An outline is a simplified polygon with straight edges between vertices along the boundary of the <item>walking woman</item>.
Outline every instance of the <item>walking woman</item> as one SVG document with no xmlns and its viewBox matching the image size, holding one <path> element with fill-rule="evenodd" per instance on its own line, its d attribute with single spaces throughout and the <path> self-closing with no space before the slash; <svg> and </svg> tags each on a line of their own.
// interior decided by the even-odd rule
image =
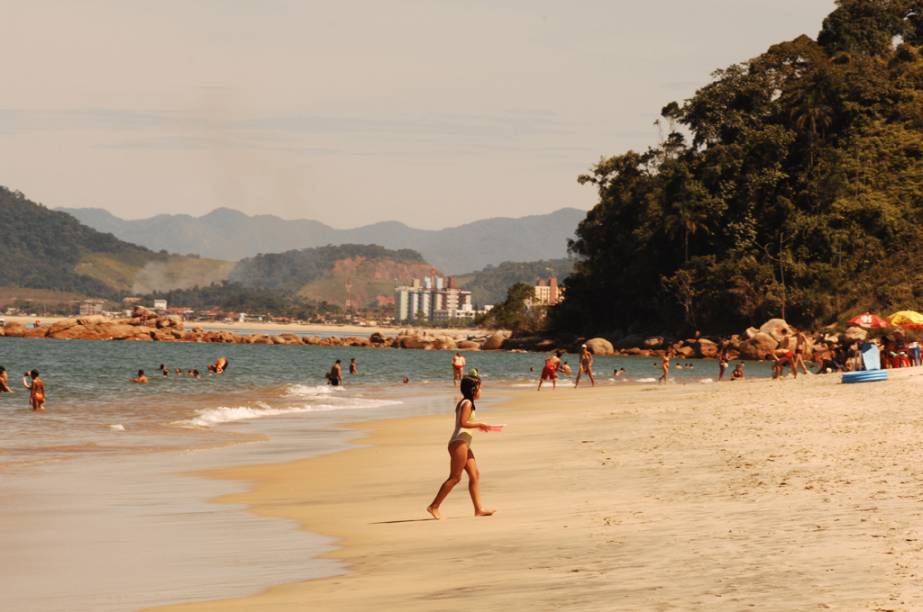
<svg viewBox="0 0 923 612">
<path fill-rule="evenodd" d="M 450 474 L 442 484 L 433 501 L 426 509 L 436 519 L 442 518 L 439 509 L 440 505 L 455 486 L 460 482 L 463 470 L 468 473 L 469 491 L 474 508 L 475 516 L 491 516 L 495 510 L 485 510 L 481 503 L 479 485 L 479 472 L 473 452 L 471 451 L 472 435 L 468 430 L 491 431 L 489 424 L 472 421 L 476 408 L 474 402 L 479 399 L 481 382 L 479 377 L 469 375 L 461 379 L 460 388 L 463 398 L 455 407 L 455 428 L 448 444 L 448 450 L 450 457 Z"/>
</svg>

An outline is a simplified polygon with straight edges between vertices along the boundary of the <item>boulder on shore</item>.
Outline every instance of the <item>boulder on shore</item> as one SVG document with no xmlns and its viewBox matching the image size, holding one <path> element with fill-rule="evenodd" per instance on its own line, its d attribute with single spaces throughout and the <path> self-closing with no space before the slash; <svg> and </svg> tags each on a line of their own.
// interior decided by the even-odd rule
<svg viewBox="0 0 923 612">
<path fill-rule="evenodd" d="M 777 342 L 781 341 L 785 335 L 794 336 L 794 331 L 784 319 L 779 318 L 775 318 L 767 321 L 760 327 L 759 332 L 770 335 Z"/>
<path fill-rule="evenodd" d="M 151 310 L 145 307 L 136 304 L 132 310 L 132 318 L 140 319 L 144 320 L 157 319 L 158 315 Z"/>
<path fill-rule="evenodd" d="M 481 345 L 477 342 L 469 340 L 462 340 L 457 343 L 456 348 L 459 350 L 479 350 Z"/>
<path fill-rule="evenodd" d="M 4 327 L 4 332 L 5 336 L 12 337 L 20 337 L 24 336 L 26 332 L 26 328 L 19 323 L 13 322 L 7 322 Z"/>
<path fill-rule="evenodd" d="M 778 345 L 778 343 L 775 338 L 767 333 L 759 332 L 751 338 L 741 343 L 739 349 L 740 355 L 745 359 L 752 359 L 761 360 L 771 356 Z"/>
<path fill-rule="evenodd" d="M 483 350 L 497 350 L 501 349 L 504 343 L 512 334 L 508 331 L 501 330 L 489 335 L 479 347 Z"/>
<path fill-rule="evenodd" d="M 588 339 L 585 343 L 590 352 L 597 356 L 609 356 L 614 354 L 615 350 L 613 344 L 607 339 L 599 337 Z"/>
<path fill-rule="evenodd" d="M 696 353 L 698 357 L 705 358 L 714 358 L 718 356 L 719 348 L 717 344 L 710 340 L 701 337 L 695 344 Z"/>
</svg>

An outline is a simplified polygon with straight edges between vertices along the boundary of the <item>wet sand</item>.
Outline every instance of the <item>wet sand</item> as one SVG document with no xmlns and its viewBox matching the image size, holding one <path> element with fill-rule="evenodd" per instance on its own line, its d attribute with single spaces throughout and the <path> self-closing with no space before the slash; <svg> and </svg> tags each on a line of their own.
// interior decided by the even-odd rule
<svg viewBox="0 0 923 612">
<path fill-rule="evenodd" d="M 210 471 L 209 477 L 247 482 L 249 490 L 218 498 L 219 503 L 242 503 L 258 516 L 295 519 L 304 529 L 333 537 L 337 549 L 328 555 L 349 568 L 344 575 L 274 587 L 250 597 L 163 608 L 170 610 L 432 610 L 565 609 L 569 610 L 772 609 L 923 609 L 923 466 L 922 369 L 897 371 L 884 383 L 841 385 L 836 375 L 777 381 L 760 380 L 667 386 L 624 385 L 514 393 L 508 402 L 479 414 L 482 421 L 508 424 L 504 433 L 476 434 L 473 447 L 482 469 L 484 501 L 499 512 L 490 518 L 474 518 L 463 481 L 443 506 L 444 521 L 430 520 L 424 510 L 447 471 L 446 441 L 452 428 L 451 405 L 445 415 L 361 424 L 369 433 L 357 449 L 290 463 Z"/>
</svg>

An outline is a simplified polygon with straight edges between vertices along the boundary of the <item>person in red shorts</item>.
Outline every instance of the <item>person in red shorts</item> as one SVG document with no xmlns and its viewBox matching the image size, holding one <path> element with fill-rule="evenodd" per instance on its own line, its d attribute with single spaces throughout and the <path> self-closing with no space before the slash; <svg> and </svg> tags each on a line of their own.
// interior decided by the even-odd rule
<svg viewBox="0 0 923 612">
<path fill-rule="evenodd" d="M 545 380 L 549 380 L 552 382 L 553 388 L 556 388 L 557 372 L 561 362 L 560 357 L 560 352 L 554 352 L 545 362 L 541 374 L 537 390 L 541 390 L 542 385 Z"/>
<path fill-rule="evenodd" d="M 464 368 L 466 364 L 466 359 L 460 352 L 456 352 L 451 361 L 453 370 L 453 384 L 458 385 L 462 378 Z"/>
</svg>

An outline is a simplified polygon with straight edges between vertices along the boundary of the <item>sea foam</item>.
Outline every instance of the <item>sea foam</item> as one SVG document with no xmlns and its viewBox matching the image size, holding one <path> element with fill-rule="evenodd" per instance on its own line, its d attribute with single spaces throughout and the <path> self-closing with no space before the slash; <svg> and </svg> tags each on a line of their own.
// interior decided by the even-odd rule
<svg viewBox="0 0 923 612">
<path fill-rule="evenodd" d="M 191 427 L 210 427 L 221 424 L 284 415 L 291 415 L 342 410 L 368 409 L 401 404 L 402 402 L 395 400 L 373 399 L 347 396 L 329 397 L 334 394 L 330 387 L 312 387 L 304 385 L 295 385 L 286 393 L 286 397 L 311 398 L 317 399 L 319 403 L 307 403 L 285 406 L 273 406 L 261 401 L 251 406 L 224 406 L 199 410 L 196 416 L 190 419 L 174 422 L 175 425 Z"/>
</svg>

